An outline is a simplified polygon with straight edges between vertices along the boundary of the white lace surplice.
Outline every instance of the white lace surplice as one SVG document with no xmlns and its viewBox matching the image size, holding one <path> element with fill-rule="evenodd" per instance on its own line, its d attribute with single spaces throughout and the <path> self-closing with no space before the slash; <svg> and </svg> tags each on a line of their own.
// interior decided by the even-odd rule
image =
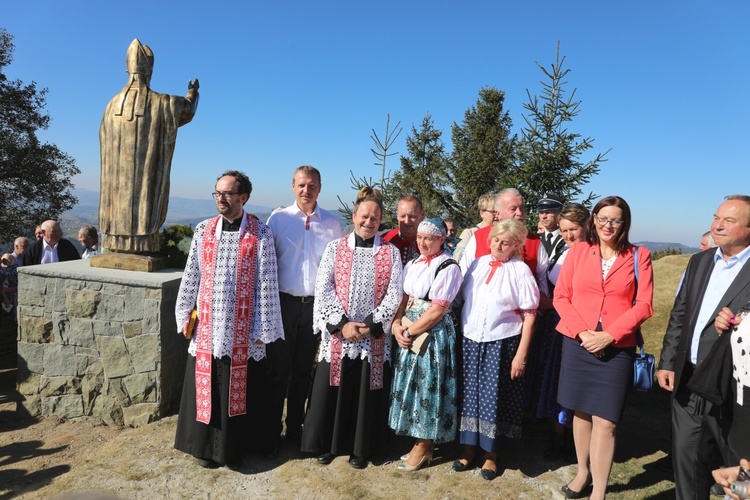
<svg viewBox="0 0 750 500">
<path fill-rule="evenodd" d="M 327 324 L 338 324 L 344 315 L 349 321 L 362 322 L 372 313 L 373 321 L 382 325 L 385 338 L 385 361 L 391 362 L 391 323 L 402 299 L 402 267 L 400 253 L 396 247 L 375 236 L 374 248 L 354 247 L 354 232 L 344 237 L 353 252 L 349 291 L 349 312 L 347 316 L 335 292 L 335 260 L 340 239 L 334 240 L 328 244 L 320 264 L 316 282 L 313 324 L 314 332 L 322 335 L 318 359 L 330 362 L 331 356 L 331 335 L 327 328 Z M 387 245 L 391 255 L 391 274 L 386 294 L 381 303 L 375 305 L 375 267 L 374 254 L 381 245 Z M 370 336 L 366 335 L 362 340 L 356 341 L 343 340 L 342 355 L 351 359 L 370 359 Z"/>
<path fill-rule="evenodd" d="M 265 344 L 284 337 L 280 311 L 276 261 L 274 243 L 270 229 L 264 223 L 259 223 L 258 262 L 254 294 L 254 314 L 250 332 L 249 357 L 257 361 L 265 357 Z M 218 247 L 213 291 L 212 312 L 212 336 L 213 356 L 217 358 L 230 355 L 233 346 L 235 293 L 236 274 L 240 232 L 220 232 L 221 220 L 218 227 L 221 237 Z M 191 311 L 195 307 L 201 284 L 201 264 L 202 240 L 207 221 L 202 221 L 196 228 L 178 295 L 176 307 L 176 322 L 180 333 L 189 319 Z M 196 336 L 192 337 L 188 352 L 195 357 L 196 351 Z M 254 343 L 261 339 L 261 344 Z"/>
</svg>

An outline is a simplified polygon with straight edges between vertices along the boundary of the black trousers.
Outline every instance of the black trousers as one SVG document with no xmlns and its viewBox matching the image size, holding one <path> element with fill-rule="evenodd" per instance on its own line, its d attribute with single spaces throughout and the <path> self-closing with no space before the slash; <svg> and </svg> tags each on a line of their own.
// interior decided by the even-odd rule
<svg viewBox="0 0 750 500">
<path fill-rule="evenodd" d="M 711 471 L 723 465 L 732 466 L 738 464 L 738 458 L 734 457 L 727 443 L 727 423 L 720 418 L 717 408 L 703 398 L 683 389 L 678 392 L 672 401 L 672 456 L 675 481 L 675 491 L 677 500 L 698 499 L 709 499 L 711 486 L 714 482 Z"/>
<path fill-rule="evenodd" d="M 273 366 L 274 392 L 272 411 L 277 422 L 272 430 L 276 437 L 280 436 L 284 402 L 286 398 L 287 411 L 285 421 L 287 436 L 300 436 L 305 417 L 306 403 L 311 389 L 313 368 L 320 338 L 313 334 L 313 302 L 304 302 L 298 298 L 281 293 L 280 302 L 285 339 L 277 341 L 267 346 L 267 354 Z"/>
</svg>

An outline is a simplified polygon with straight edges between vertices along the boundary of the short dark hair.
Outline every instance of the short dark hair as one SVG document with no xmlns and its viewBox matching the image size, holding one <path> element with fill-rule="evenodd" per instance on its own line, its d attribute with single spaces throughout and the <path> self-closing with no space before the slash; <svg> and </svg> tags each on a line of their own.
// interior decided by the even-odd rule
<svg viewBox="0 0 750 500">
<path fill-rule="evenodd" d="M 252 191 L 252 184 L 249 179 L 247 175 L 242 172 L 235 170 L 228 170 L 223 173 L 217 180 L 217 181 L 223 177 L 228 176 L 234 177 L 239 184 L 238 189 L 238 194 L 246 194 L 250 195 Z"/>
<path fill-rule="evenodd" d="M 610 206 L 614 206 L 620 208 L 622 212 L 623 225 L 621 226 L 620 231 L 615 242 L 614 249 L 617 253 L 623 253 L 630 245 L 629 238 L 629 231 L 631 224 L 631 212 L 629 206 L 625 200 L 618 196 L 609 196 L 600 200 L 595 206 L 592 211 L 592 215 L 589 219 L 585 227 L 584 238 L 590 245 L 599 245 L 600 243 L 596 227 L 596 217 L 601 209 Z"/>
</svg>

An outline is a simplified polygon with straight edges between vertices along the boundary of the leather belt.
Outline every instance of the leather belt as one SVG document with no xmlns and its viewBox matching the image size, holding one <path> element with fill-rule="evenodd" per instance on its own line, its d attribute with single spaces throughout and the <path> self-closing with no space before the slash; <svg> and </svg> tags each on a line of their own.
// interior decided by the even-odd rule
<svg viewBox="0 0 750 500">
<path fill-rule="evenodd" d="M 280 298 L 291 301 L 305 303 L 313 303 L 315 296 L 296 296 L 283 292 L 279 292 Z"/>
</svg>

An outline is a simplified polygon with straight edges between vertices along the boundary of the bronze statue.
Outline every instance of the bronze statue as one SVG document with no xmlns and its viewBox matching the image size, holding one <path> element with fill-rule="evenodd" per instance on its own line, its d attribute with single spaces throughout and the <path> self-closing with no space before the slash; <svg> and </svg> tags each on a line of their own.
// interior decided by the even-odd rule
<svg viewBox="0 0 750 500">
<path fill-rule="evenodd" d="M 101 169 L 99 219 L 100 228 L 104 236 L 102 247 L 116 252 L 145 253 L 159 251 L 159 230 L 167 216 L 171 164 L 178 128 L 191 121 L 197 109 L 199 83 L 198 78 L 189 82 L 186 97 L 165 95 L 150 90 L 149 85 L 153 69 L 154 58 L 152 50 L 135 39 L 130 45 L 126 54 L 127 72 L 130 76 L 127 84 L 107 105 L 100 127 Z"/>
</svg>

